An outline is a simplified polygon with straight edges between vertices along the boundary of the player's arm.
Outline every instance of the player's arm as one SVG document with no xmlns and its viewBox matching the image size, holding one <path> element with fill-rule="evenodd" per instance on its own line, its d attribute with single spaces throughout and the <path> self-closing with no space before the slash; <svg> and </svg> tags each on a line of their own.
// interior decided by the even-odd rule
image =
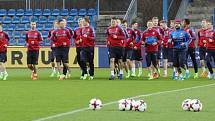
<svg viewBox="0 0 215 121">
<path fill-rule="evenodd" d="M 119 28 L 119 34 L 115 36 L 117 37 L 113 37 L 116 39 L 120 40 L 124 40 L 125 38 L 125 34 L 121 28 Z"/>
<path fill-rule="evenodd" d="M 95 39 L 95 33 L 93 29 L 91 28 L 90 27 L 90 32 L 88 36 L 87 34 L 87 39 L 91 40 L 92 41 L 96 40 Z"/>
</svg>

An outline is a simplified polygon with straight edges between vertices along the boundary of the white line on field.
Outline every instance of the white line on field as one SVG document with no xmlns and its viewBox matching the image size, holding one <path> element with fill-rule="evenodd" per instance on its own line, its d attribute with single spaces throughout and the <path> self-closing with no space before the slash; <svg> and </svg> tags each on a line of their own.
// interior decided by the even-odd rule
<svg viewBox="0 0 215 121">
<path fill-rule="evenodd" d="M 215 85 L 215 83 L 211 84 L 199 86 L 192 87 L 180 89 L 165 91 L 153 93 L 141 95 L 132 97 L 129 98 L 134 99 L 136 99 L 144 97 L 152 96 L 157 95 L 168 93 L 177 92 L 182 91 L 189 90 L 193 89 L 206 87 L 213 86 Z M 82 112 L 90 109 L 88 108 L 84 108 L 80 109 L 74 110 L 68 112 L 62 113 L 61 113 L 54 115 L 38 119 L 32 121 L 43 121 L 56 118 L 64 116 L 69 115 L 80 112 Z M 111 102 L 103 104 L 103 106 L 111 105 L 117 103 L 118 103 L 118 101 L 115 101 Z"/>
</svg>

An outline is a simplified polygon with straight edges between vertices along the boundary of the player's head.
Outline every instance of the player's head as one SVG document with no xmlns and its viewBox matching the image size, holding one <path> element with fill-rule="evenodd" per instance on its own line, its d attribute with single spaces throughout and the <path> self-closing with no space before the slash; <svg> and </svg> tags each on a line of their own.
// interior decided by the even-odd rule
<svg viewBox="0 0 215 121">
<path fill-rule="evenodd" d="M 154 25 L 152 20 L 148 20 L 150 21 L 147 21 L 147 28 L 149 29 L 153 27 Z"/>
<path fill-rule="evenodd" d="M 213 30 L 213 26 L 212 22 L 208 21 L 207 23 L 207 27 L 209 30 Z"/>
<path fill-rule="evenodd" d="M 60 28 L 64 28 L 65 26 L 65 21 L 63 19 L 59 19 L 58 22 L 59 29 Z"/>
<path fill-rule="evenodd" d="M 190 20 L 188 19 L 184 19 L 182 23 L 184 27 L 191 25 L 190 24 Z"/>
<path fill-rule="evenodd" d="M 136 20 L 133 20 L 131 23 L 132 29 L 137 29 L 138 28 L 138 24 Z"/>
<path fill-rule="evenodd" d="M 123 20 L 122 22 L 122 26 L 123 28 L 127 28 L 128 26 L 128 24 L 126 20 Z"/>
<path fill-rule="evenodd" d="M 64 27 L 68 26 L 67 25 L 67 20 L 64 18 L 62 19 L 64 23 Z"/>
<path fill-rule="evenodd" d="M 160 23 L 161 27 L 165 29 L 167 28 L 167 21 L 165 20 L 161 20 Z"/>
<path fill-rule="evenodd" d="M 122 18 L 118 18 L 117 20 L 117 24 L 120 25 L 122 24 L 123 19 Z"/>
<path fill-rule="evenodd" d="M 2 31 L 3 30 L 2 25 L 2 23 L 0 23 L 0 31 Z"/>
<path fill-rule="evenodd" d="M 179 20 L 175 20 L 175 27 L 176 29 L 180 29 L 181 27 L 181 21 Z"/>
<path fill-rule="evenodd" d="M 58 21 L 56 19 L 53 23 L 54 28 L 58 28 Z"/>
<path fill-rule="evenodd" d="M 33 22 L 30 22 L 31 29 L 34 30 L 36 29 L 36 22 L 32 21 Z"/>
<path fill-rule="evenodd" d="M 111 20 L 111 26 L 113 27 L 117 25 L 117 18 L 116 17 L 112 17 Z"/>
<path fill-rule="evenodd" d="M 175 21 L 174 20 L 170 20 L 170 27 L 173 28 L 175 27 Z"/>
<path fill-rule="evenodd" d="M 153 17 L 152 20 L 154 26 L 158 26 L 159 21 L 158 17 Z"/>
<path fill-rule="evenodd" d="M 79 27 L 83 27 L 83 18 L 79 18 L 78 21 L 78 23 Z"/>
<path fill-rule="evenodd" d="M 83 20 L 83 26 L 89 26 L 90 21 L 89 17 L 84 17 Z"/>
<path fill-rule="evenodd" d="M 202 29 L 203 28 L 207 28 L 207 20 L 205 19 L 204 18 L 201 22 Z"/>
</svg>

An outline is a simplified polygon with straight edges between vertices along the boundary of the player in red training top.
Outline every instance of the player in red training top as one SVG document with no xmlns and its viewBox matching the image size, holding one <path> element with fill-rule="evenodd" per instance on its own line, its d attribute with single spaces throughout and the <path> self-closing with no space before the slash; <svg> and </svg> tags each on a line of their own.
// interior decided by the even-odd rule
<svg viewBox="0 0 215 121">
<path fill-rule="evenodd" d="M 106 34 L 107 34 L 107 44 L 109 47 L 110 61 L 111 75 L 109 79 L 110 80 L 114 80 L 114 74 L 115 76 L 114 72 L 115 64 L 114 64 L 116 59 L 117 59 L 119 63 L 120 73 L 118 78 L 121 80 L 123 76 L 123 69 L 122 71 L 123 65 L 122 67 L 123 63 L 122 61 L 123 53 L 123 45 L 125 37 L 125 34 L 122 28 L 118 25 L 117 24 L 117 20 L 114 16 L 111 20 L 111 25 L 112 26 L 108 27 Z"/>
<path fill-rule="evenodd" d="M 28 67 L 32 72 L 31 76 L 32 80 L 37 80 L 37 69 L 36 65 L 38 64 L 38 60 L 40 45 L 41 40 L 42 42 L 42 36 L 40 32 L 36 30 L 36 22 L 32 22 L 30 23 L 31 27 L 31 31 L 30 29 L 26 34 L 26 36 L 25 40 L 26 38 L 27 54 L 27 63 Z"/>
<path fill-rule="evenodd" d="M 68 26 L 67 20 L 64 18 L 62 19 L 64 23 L 64 28 L 68 29 L 70 33 L 71 37 L 70 41 L 71 43 L 71 40 L 74 34 L 74 31 L 69 27 Z M 68 66 L 67 71 L 67 73 L 65 78 L 70 78 L 71 76 L 71 70 Z M 64 70 L 67 68 L 63 67 Z"/>
<path fill-rule="evenodd" d="M 122 26 L 126 31 L 126 33 L 127 37 L 125 38 L 124 45 L 125 50 L 124 53 L 123 57 L 123 61 L 125 68 L 126 70 L 127 68 L 127 74 L 129 74 L 125 77 L 128 78 L 131 76 L 132 62 L 131 63 L 133 52 L 133 45 L 134 45 L 133 43 L 136 38 L 136 34 L 135 33 L 132 29 L 128 27 L 128 24 L 126 20 L 123 20 L 122 22 Z"/>
<path fill-rule="evenodd" d="M 7 60 L 7 48 L 9 40 L 9 38 L 8 34 L 3 31 L 2 25 L 0 22 L 0 71 L 1 69 L 0 75 L 0 79 L 6 80 L 8 76 L 8 74 L 6 70 L 5 63 Z"/>
<path fill-rule="evenodd" d="M 83 80 L 87 79 L 88 74 L 87 69 L 87 61 L 89 64 L 89 68 L 90 68 L 89 72 L 90 78 L 89 76 L 89 80 L 92 80 L 94 77 L 94 54 L 95 38 L 95 34 L 94 30 L 90 25 L 90 21 L 88 17 L 84 17 L 83 20 L 83 24 L 81 36 L 81 40 L 83 43 L 83 47 L 81 51 L 81 60 L 83 63 L 83 74 L 84 72 Z"/>
<path fill-rule="evenodd" d="M 172 64 L 170 65 L 172 65 L 173 59 L 172 60 L 173 56 L 173 47 L 172 49 L 173 45 L 169 43 L 168 42 L 169 38 L 170 40 L 170 34 L 173 30 L 167 27 L 167 22 L 166 20 L 162 20 L 161 22 L 160 20 L 160 24 L 163 32 L 162 43 L 163 48 L 162 53 L 163 51 L 162 55 L 163 53 L 163 66 L 164 70 L 163 73 L 163 77 L 167 77 L 168 75 L 168 73 L 167 68 L 168 70 L 168 65 Z"/>
<path fill-rule="evenodd" d="M 154 79 L 159 77 L 157 64 L 158 48 L 159 44 L 160 46 L 160 42 L 161 38 L 159 33 L 154 29 L 153 28 L 153 24 L 151 20 L 150 19 L 147 23 L 147 30 L 144 31 L 142 35 L 142 44 L 146 45 L 145 46 L 146 53 L 146 57 L 147 67 L 149 72 L 148 77 L 149 75 L 149 79 Z M 151 66 L 156 69 L 156 72 L 152 72 L 152 70 Z"/>
<path fill-rule="evenodd" d="M 55 51 L 55 46 L 56 48 L 55 43 L 53 40 L 51 40 L 52 33 L 54 32 L 54 29 L 55 31 L 58 27 L 58 22 L 56 19 L 53 23 L 53 27 L 50 31 L 49 29 L 48 38 L 49 41 L 50 39 L 50 44 L 51 52 L 49 57 L 51 62 L 52 72 L 50 76 L 50 77 L 54 77 L 56 73 L 58 78 L 60 76 L 59 71 L 60 70 L 56 71 L 55 64 L 55 57 L 56 59 L 55 54 L 56 54 Z"/>
<path fill-rule="evenodd" d="M 133 20 L 131 24 L 132 28 L 132 30 L 133 30 L 135 34 L 135 38 L 133 42 L 134 43 L 133 47 L 132 62 L 132 71 L 131 76 L 134 76 L 132 77 L 136 76 L 135 67 L 136 64 L 135 64 L 137 61 L 137 66 L 139 73 L 138 71 L 138 76 L 139 78 L 142 74 L 142 59 L 143 61 L 142 54 L 142 45 L 141 36 L 141 32 L 142 31 L 138 30 L 138 25 L 137 21 Z"/>
<path fill-rule="evenodd" d="M 215 32 L 213 28 L 213 24 L 210 22 L 208 22 L 208 29 L 206 33 L 207 43 L 207 54 L 206 58 L 207 62 L 207 66 L 209 71 L 209 79 L 215 79 L 214 73 L 213 72 L 213 68 L 211 64 L 211 60 L 213 60 L 215 63 Z"/>
<path fill-rule="evenodd" d="M 70 48 L 70 43 L 71 35 L 68 29 L 65 28 L 65 24 L 63 20 L 61 19 L 59 20 L 58 21 L 58 29 L 56 29 L 53 33 L 51 38 L 55 43 L 56 49 L 55 47 L 56 55 L 56 59 L 58 70 L 62 69 L 61 68 L 61 62 L 63 65 L 63 75 L 62 73 L 60 77 L 59 80 L 62 80 L 66 79 L 66 75 L 69 67 L 69 61 L 68 56 Z"/>
<path fill-rule="evenodd" d="M 201 23 L 202 28 L 198 31 L 198 45 L 199 49 L 200 63 L 202 68 L 202 72 L 200 76 L 201 77 L 206 77 L 208 76 L 208 72 L 206 70 L 206 64 L 205 66 L 206 61 L 205 56 L 206 58 L 206 43 L 207 37 L 206 39 L 207 24 L 207 20 L 205 19 L 203 19 Z"/>
<path fill-rule="evenodd" d="M 188 56 L 190 56 L 193 63 L 195 75 L 194 73 L 194 79 L 198 78 L 198 65 L 196 59 L 196 54 L 195 52 L 196 48 L 196 44 L 195 44 L 197 40 L 196 39 L 196 35 L 194 29 L 193 30 L 190 26 L 190 20 L 188 19 L 184 19 L 183 22 L 184 31 L 186 31 L 190 37 L 189 43 L 188 43 L 187 58 L 188 60 Z M 188 67 L 188 61 L 187 64 L 187 73 L 189 72 Z"/>
<path fill-rule="evenodd" d="M 83 70 L 83 65 L 82 67 L 83 63 L 81 60 L 81 52 L 83 45 L 82 38 L 81 40 L 82 32 L 83 22 L 83 18 L 79 18 L 78 23 L 79 27 L 75 28 L 74 31 L 74 36 L 73 34 L 74 41 L 76 48 L 76 53 L 77 61 L 82 71 L 82 73 L 80 79 L 83 79 L 84 75 Z"/>
</svg>

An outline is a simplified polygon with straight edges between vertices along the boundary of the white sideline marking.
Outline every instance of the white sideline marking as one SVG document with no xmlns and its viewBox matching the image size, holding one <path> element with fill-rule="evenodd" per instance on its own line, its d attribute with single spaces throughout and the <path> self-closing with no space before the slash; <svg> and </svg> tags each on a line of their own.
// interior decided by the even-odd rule
<svg viewBox="0 0 215 121">
<path fill-rule="evenodd" d="M 148 94 L 142 95 L 131 97 L 129 97 L 133 99 L 137 99 L 139 98 L 151 96 L 163 94 L 168 93 L 177 92 L 182 91 L 189 90 L 193 89 L 206 87 L 213 86 L 215 85 L 215 83 L 206 85 L 198 86 L 197 86 L 186 88 L 173 90 L 158 92 Z M 74 110 L 68 112 L 62 113 L 61 113 L 54 115 L 38 119 L 32 121 L 43 121 L 56 118 L 72 114 L 85 111 L 90 109 L 88 108 L 84 108 L 80 109 Z M 118 101 L 114 101 L 112 102 L 108 102 L 110 103 L 103 104 L 103 106 L 111 105 L 117 103 L 118 103 Z"/>
</svg>

